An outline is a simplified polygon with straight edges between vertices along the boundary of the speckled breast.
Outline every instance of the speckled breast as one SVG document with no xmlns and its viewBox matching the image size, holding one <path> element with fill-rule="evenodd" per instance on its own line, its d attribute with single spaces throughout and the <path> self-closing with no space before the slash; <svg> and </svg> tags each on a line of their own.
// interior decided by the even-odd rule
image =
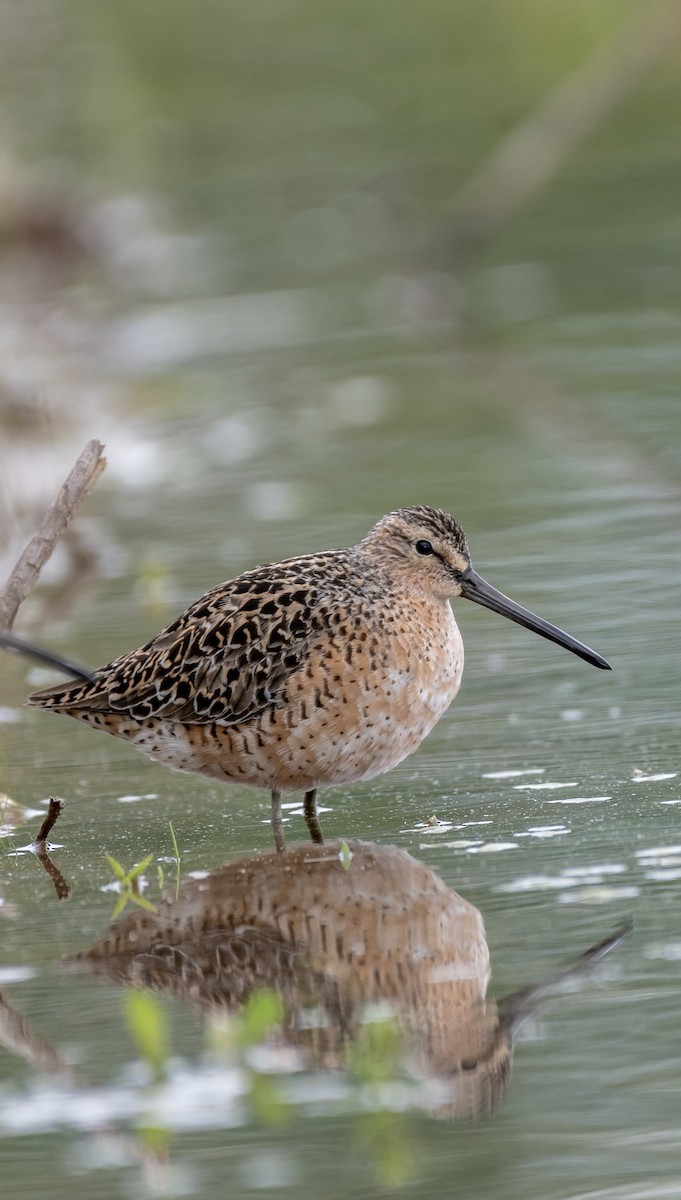
<svg viewBox="0 0 681 1200">
<path fill-rule="evenodd" d="M 420 597 L 417 603 L 403 604 L 388 614 L 378 637 L 369 633 L 334 647 L 323 641 L 312 649 L 307 666 L 288 681 L 284 701 L 273 714 L 264 716 L 252 731 L 243 730 L 238 778 L 263 786 L 279 786 L 285 789 L 303 789 L 371 778 L 394 767 L 416 749 L 456 697 L 463 670 L 463 644 L 449 603 L 425 602 Z"/>
</svg>

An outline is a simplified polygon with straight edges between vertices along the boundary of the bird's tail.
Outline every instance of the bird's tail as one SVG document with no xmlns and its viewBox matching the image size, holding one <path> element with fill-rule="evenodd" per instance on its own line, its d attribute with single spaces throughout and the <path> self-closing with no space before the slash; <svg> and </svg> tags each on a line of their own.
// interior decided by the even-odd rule
<svg viewBox="0 0 681 1200">
<path fill-rule="evenodd" d="M 93 672 L 80 664 L 75 663 L 7 631 L 0 630 L 0 646 L 10 652 L 17 653 L 44 665 L 54 667 L 75 679 L 89 681 L 93 680 Z"/>
</svg>

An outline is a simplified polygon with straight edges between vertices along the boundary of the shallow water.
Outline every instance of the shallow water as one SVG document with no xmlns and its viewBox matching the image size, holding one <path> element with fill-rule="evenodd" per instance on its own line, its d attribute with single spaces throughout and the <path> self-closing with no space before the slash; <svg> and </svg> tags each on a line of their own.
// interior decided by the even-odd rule
<svg viewBox="0 0 681 1200">
<path fill-rule="evenodd" d="M 88 1090 L 69 1090 L 4 1051 L 0 1108 L 9 1196 L 49 1183 L 55 1195 L 126 1192 L 152 1186 L 135 1142 L 122 1139 L 152 1107 L 170 1145 L 170 1165 L 156 1168 L 165 1190 L 217 1195 L 227 1175 L 238 1192 L 325 1189 L 336 1196 L 364 1195 L 394 1177 L 417 1195 L 436 1195 L 456 1180 L 480 1196 L 525 1196 L 535 1177 L 548 1197 L 659 1195 L 677 1172 L 673 1042 L 679 950 L 676 910 L 681 885 L 674 664 L 677 582 L 668 566 L 677 521 L 676 498 L 663 490 L 592 478 L 585 495 L 585 463 L 535 431 L 509 426 L 503 407 L 495 431 L 492 405 L 469 411 L 463 440 L 441 412 L 438 433 L 456 440 L 457 471 L 448 488 L 443 454 L 435 454 L 427 499 L 446 500 L 467 525 L 477 568 L 504 590 L 589 641 L 613 661 L 613 673 L 598 672 L 493 614 L 456 604 L 466 642 L 467 668 L 460 697 L 417 755 L 388 776 L 321 795 L 327 837 L 358 838 L 407 849 L 482 911 L 490 945 L 493 996 L 534 983 L 632 917 L 636 930 L 600 970 L 550 1001 L 521 1033 L 506 1102 L 496 1114 L 471 1127 L 432 1122 L 401 1083 L 379 1100 L 380 1121 L 347 1080 L 307 1072 L 282 1075 L 286 1120 L 254 1117 L 237 1069 L 212 1065 L 197 1021 L 178 999 L 161 1001 L 170 1022 L 170 1071 L 160 1101 L 152 1093 L 114 986 L 60 972 L 61 955 L 82 950 L 106 928 L 116 900 L 105 852 L 128 868 L 151 854 L 146 897 L 159 899 L 158 862 L 171 882 L 175 868 L 170 822 L 181 851 L 181 878 L 270 845 L 267 796 L 171 773 L 115 741 L 20 706 L 39 673 L 12 660 L 4 663 L 2 749 L 4 789 L 19 802 L 40 808 L 49 793 L 66 798 L 67 810 L 54 831 L 54 859 L 73 889 L 70 901 L 60 904 L 34 855 L 12 853 L 36 832 L 35 816 L 3 840 L 3 980 L 10 1003 L 76 1067 Z M 248 490 L 235 481 L 254 468 L 231 467 L 230 484 L 242 503 L 217 505 L 222 468 L 205 469 L 170 498 L 160 483 L 145 494 L 146 516 L 128 540 L 116 482 L 90 501 L 105 544 L 127 549 L 127 566 L 80 599 L 76 617 L 54 631 L 53 644 L 91 663 L 142 639 L 194 591 L 248 563 L 355 537 L 390 502 L 424 497 L 414 484 L 366 472 L 360 512 L 328 517 L 306 498 L 279 524 L 246 513 Z M 356 473 L 370 437 L 394 444 L 405 435 L 394 409 L 369 431 L 347 433 L 345 451 Z M 166 571 L 163 605 L 147 610 L 139 562 L 150 548 Z M 484 447 L 493 496 L 478 507 L 461 481 L 479 473 L 465 443 Z M 163 427 L 163 462 L 177 461 L 188 437 L 185 420 Z M 282 456 L 264 433 L 259 475 L 273 478 Z M 492 463 L 505 464 L 523 485 L 502 494 Z M 288 839 L 304 835 L 299 809 L 286 814 Z M 442 367 L 432 360 L 422 369 L 426 394 Z M 205 438 L 222 414 L 194 416 Z"/>
<path fill-rule="evenodd" d="M 463 40 L 451 53 L 458 105 L 429 69 L 422 20 L 403 4 L 377 78 L 360 70 L 359 10 L 323 26 L 325 55 L 312 55 L 304 3 L 270 46 L 270 69 L 256 86 L 250 75 L 265 36 L 258 20 L 232 9 L 232 55 L 216 74 L 165 75 L 186 33 L 176 13 L 160 45 L 133 5 L 124 20 L 94 16 L 76 64 L 52 27 L 32 50 L 46 79 L 88 81 L 85 114 L 71 113 L 62 87 L 30 105 L 29 71 L 15 93 L 33 155 L 62 137 L 70 171 L 171 195 L 198 244 L 179 243 L 122 202 L 107 211 L 114 267 L 104 299 L 87 268 L 50 284 L 37 334 L 34 297 L 14 329 L 22 378 L 38 390 L 37 418 L 23 426 L 3 407 L 4 562 L 8 566 L 88 436 L 106 440 L 109 466 L 78 519 L 82 538 L 97 551 L 93 578 L 54 615 L 67 557 L 60 551 L 16 626 L 92 665 L 144 641 L 204 589 L 256 563 L 357 540 L 383 511 L 419 501 L 449 508 L 467 529 L 475 567 L 498 588 L 604 653 L 614 670 L 602 673 L 499 617 L 462 602 L 454 604 L 467 649 L 464 682 L 455 704 L 415 756 L 387 776 L 321 794 L 326 838 L 404 849 L 482 912 L 490 952 L 490 1000 L 546 979 L 631 918 L 635 929 L 598 967 L 555 988 L 519 1032 L 505 1102 L 476 1122 L 435 1120 L 393 1046 L 343 1072 L 292 1056 L 290 1046 L 245 1051 L 243 1015 L 207 1028 L 183 995 L 158 995 L 149 1025 L 166 1027 L 160 1082 L 135 1036 L 125 988 L 62 967 L 107 931 L 118 897 L 109 854 L 127 871 L 150 854 L 143 896 L 153 904 L 175 890 L 177 841 L 180 882 L 270 847 L 268 797 L 174 773 L 73 722 L 23 707 L 24 696 L 47 676 L 9 657 L 0 662 L 0 790 L 30 811 L 0 837 L 2 1197 L 195 1195 L 364 1197 L 398 1185 L 406 1196 L 626 1200 L 678 1195 L 678 1008 L 681 851 L 678 739 L 679 452 L 678 257 L 676 78 L 664 70 L 567 165 L 563 177 L 461 277 L 415 271 L 412 252 L 441 220 L 454 175 L 465 174 L 516 115 L 565 69 L 565 45 L 585 49 L 594 6 L 577 7 L 569 42 L 529 0 L 519 27 L 492 5 L 514 52 L 507 56 L 474 5 L 460 5 Z M 28 846 L 51 794 L 65 798 L 51 856 L 72 891 L 66 903 Z M 3 346 L 34 283 L 24 262 L 4 272 Z M 207 122 L 216 81 L 227 69 L 242 106 Z M 289 842 L 305 834 L 296 796 L 285 814 Z M 157 76 L 138 67 L 139 46 L 157 57 Z M 129 254 L 116 260 L 116 221 Z M 432 3 L 433 30 L 450 19 Z M 191 43 L 211 52 L 205 27 Z"/>
</svg>

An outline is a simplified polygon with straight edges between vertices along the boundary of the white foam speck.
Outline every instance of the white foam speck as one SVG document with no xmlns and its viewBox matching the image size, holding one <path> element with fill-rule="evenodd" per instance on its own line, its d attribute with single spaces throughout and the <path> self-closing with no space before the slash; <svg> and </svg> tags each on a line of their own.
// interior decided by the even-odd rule
<svg viewBox="0 0 681 1200">
<path fill-rule="evenodd" d="M 118 803 L 133 803 L 145 800 L 158 798 L 158 794 L 154 793 L 139 795 L 131 794 L 118 797 Z"/>
<path fill-rule="evenodd" d="M 584 891 L 587 887 L 592 888 L 609 886 L 604 883 L 607 876 L 625 872 L 627 868 L 621 864 L 601 864 L 592 866 L 566 868 L 558 875 L 549 875 L 543 874 L 523 876 L 514 881 L 502 885 L 496 890 L 507 893 L 572 889 L 578 888 Z"/>
<path fill-rule="evenodd" d="M 676 845 L 647 848 L 636 850 L 635 854 L 637 858 L 653 858 L 657 859 L 663 856 L 681 854 L 681 845 Z"/>
<path fill-rule="evenodd" d="M 594 797 L 579 797 L 563 798 L 547 801 L 551 804 L 582 804 L 602 802 L 611 800 L 612 796 L 596 796 Z"/>
<path fill-rule="evenodd" d="M 653 943 L 644 950 L 644 957 L 651 959 L 666 959 L 672 961 L 681 961 L 681 940 L 677 941 L 671 941 L 664 943 Z"/>
<path fill-rule="evenodd" d="M 677 773 L 667 773 L 645 774 L 638 770 L 635 770 L 632 776 L 632 781 L 636 782 L 653 781 L 659 781 L 677 778 Z"/>
<path fill-rule="evenodd" d="M 603 885 L 594 885 L 583 887 L 566 893 L 558 897 L 559 901 L 563 903 L 576 903 L 599 904 L 626 899 L 633 899 L 639 896 L 641 890 L 637 887 L 629 885 L 615 886 L 607 884 Z"/>
<path fill-rule="evenodd" d="M 527 775 L 536 775 L 544 773 L 544 768 L 533 768 L 535 769 L 517 770 L 503 770 L 495 772 L 484 773 L 481 778 L 494 779 L 506 779 L 519 777 Z"/>
<path fill-rule="evenodd" d="M 464 839 L 457 839 L 457 840 L 435 843 L 423 843 L 418 846 L 420 850 L 445 848 L 462 849 L 467 849 L 481 845 L 480 841 L 475 841 Z"/>
<path fill-rule="evenodd" d="M 624 864 L 596 864 L 591 866 L 581 867 L 571 867 L 565 868 L 562 874 L 567 877 L 579 877 L 581 878 L 596 875 L 602 876 L 610 874 L 620 874 L 626 872 L 627 868 Z"/>
<path fill-rule="evenodd" d="M 282 802 L 282 810 L 290 810 L 293 815 L 304 815 L 304 808 L 300 801 L 296 800 L 297 801 Z M 319 814 L 332 811 L 331 807 L 325 807 L 318 803 L 317 808 L 318 815 Z"/>
<path fill-rule="evenodd" d="M 542 839 L 550 838 L 563 835 L 570 832 L 569 828 L 562 825 L 558 826 L 534 827 L 523 832 L 515 833 L 513 837 L 530 837 Z"/>
<path fill-rule="evenodd" d="M 16 983 L 23 982 L 32 978 L 36 975 L 35 969 L 26 965 L 5 965 L 0 968 L 0 985 L 4 986 Z"/>
<path fill-rule="evenodd" d="M 471 847 L 469 852 L 474 853 L 492 853 L 505 851 L 511 849 L 519 848 L 516 842 L 489 842 L 476 847 Z"/>
<path fill-rule="evenodd" d="M 681 878 L 681 867 L 677 868 L 669 868 L 650 870 L 645 873 L 645 877 L 652 881 L 671 881 Z"/>
<path fill-rule="evenodd" d="M 514 790 L 554 790 L 564 788 L 577 786 L 577 781 L 571 781 L 567 782 L 548 782 L 514 785 Z"/>
<path fill-rule="evenodd" d="M 524 892 L 558 890 L 578 886 L 578 881 L 552 876 L 539 874 L 520 877 L 513 881 L 499 886 L 497 891 L 507 893 L 520 893 Z"/>
</svg>

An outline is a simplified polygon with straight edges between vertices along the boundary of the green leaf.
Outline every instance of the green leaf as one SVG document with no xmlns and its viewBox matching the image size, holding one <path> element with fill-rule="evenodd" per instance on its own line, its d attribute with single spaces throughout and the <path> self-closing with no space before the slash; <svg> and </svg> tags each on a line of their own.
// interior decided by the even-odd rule
<svg viewBox="0 0 681 1200">
<path fill-rule="evenodd" d="M 137 1127 L 137 1136 L 145 1154 L 161 1161 L 166 1161 L 170 1146 L 170 1135 L 169 1130 L 158 1125 L 152 1125 L 143 1123 Z"/>
<path fill-rule="evenodd" d="M 389 1082 L 400 1077 L 403 1042 L 402 1034 L 397 1018 L 388 1017 L 370 1021 L 361 1026 L 357 1037 L 350 1045 L 348 1052 L 348 1064 L 353 1074 L 362 1082 L 372 1084 Z"/>
<path fill-rule="evenodd" d="M 126 878 L 129 883 L 136 878 L 147 869 L 154 859 L 154 854 L 150 854 L 130 869 Z"/>
<path fill-rule="evenodd" d="M 284 1006 L 281 997 L 273 991 L 268 989 L 260 989 L 252 994 L 243 1009 L 241 1020 L 240 1041 L 244 1047 L 256 1045 L 265 1040 L 269 1033 L 282 1022 L 284 1015 Z"/>
<path fill-rule="evenodd" d="M 118 918 L 125 909 L 130 898 L 130 893 L 124 891 L 119 897 L 113 910 L 111 919 L 114 920 Z"/>
<path fill-rule="evenodd" d="M 248 1099 L 254 1116 L 264 1124 L 271 1127 L 283 1125 L 291 1116 L 290 1106 L 283 1100 L 278 1080 L 260 1073 L 251 1073 Z"/>
<path fill-rule="evenodd" d="M 341 844 L 338 855 L 341 865 L 347 871 L 350 867 L 353 856 L 353 854 L 347 842 L 343 841 Z"/>
<path fill-rule="evenodd" d="M 178 899 L 180 887 L 180 871 L 181 857 L 174 829 L 172 822 L 169 821 L 169 825 L 176 863 L 176 899 Z"/>
<path fill-rule="evenodd" d="M 140 894 L 131 890 L 128 886 L 123 886 L 120 894 L 113 911 L 112 916 L 112 920 L 116 919 L 124 910 L 128 903 L 132 903 L 145 910 L 153 913 L 157 913 L 157 907 L 150 901 Z"/>
<path fill-rule="evenodd" d="M 358 1138 L 368 1151 L 373 1163 L 373 1173 L 380 1188 L 392 1190 L 404 1187 L 415 1179 L 416 1171 L 416 1156 L 414 1150 L 411 1131 L 404 1119 L 404 1115 L 387 1109 L 381 1109 L 362 1114 Z"/>
<path fill-rule="evenodd" d="M 110 855 L 106 853 L 106 859 L 117 878 L 123 883 L 126 879 L 126 872 L 119 862 Z"/>
<path fill-rule="evenodd" d="M 156 1078 L 161 1079 L 165 1076 L 167 1059 L 167 1019 L 165 1011 L 155 996 L 146 991 L 131 991 L 124 994 L 122 1000 L 124 1017 L 139 1053 L 152 1069 Z"/>
</svg>

